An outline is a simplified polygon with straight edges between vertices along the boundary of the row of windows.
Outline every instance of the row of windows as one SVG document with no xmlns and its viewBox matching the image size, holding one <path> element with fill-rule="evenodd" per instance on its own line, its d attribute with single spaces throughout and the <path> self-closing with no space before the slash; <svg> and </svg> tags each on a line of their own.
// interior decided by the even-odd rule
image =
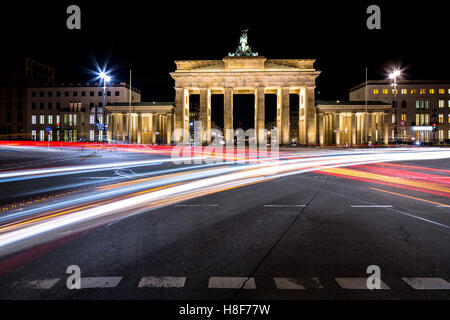
<svg viewBox="0 0 450 320">
<path fill-rule="evenodd" d="M 60 141 L 61 139 L 64 141 L 76 141 L 77 139 L 77 130 L 65 130 L 61 133 L 58 131 L 56 131 L 56 138 L 55 136 L 56 141 Z M 45 130 L 39 130 L 39 136 L 37 136 L 37 130 L 31 130 L 31 136 L 32 140 L 49 141 L 53 141 L 53 131 L 46 133 Z M 92 143 L 95 139 L 95 131 L 90 129 L 89 134 L 89 139 Z M 98 141 L 103 141 L 103 130 L 99 130 L 98 137 Z"/>
<path fill-rule="evenodd" d="M 7 112 L 6 115 L 5 120 L 7 123 L 11 123 L 12 121 L 12 116 L 11 112 Z M 23 114 L 21 113 L 17 113 L 17 117 L 16 121 L 18 122 L 22 122 L 23 120 Z"/>
<path fill-rule="evenodd" d="M 430 115 L 428 114 L 416 114 L 416 124 L 419 125 L 429 125 L 430 123 Z M 439 114 L 438 117 L 438 121 L 440 124 L 444 124 L 445 123 L 444 119 L 445 120 L 444 114 Z M 448 114 L 447 119 L 447 123 L 450 124 L 450 114 Z M 394 115 L 393 114 L 393 119 L 395 119 Z"/>
<path fill-rule="evenodd" d="M 392 94 L 396 94 L 400 93 L 403 95 L 407 95 L 409 91 L 411 93 L 410 94 L 414 95 L 418 93 L 421 94 L 435 94 L 437 91 L 439 94 L 443 94 L 447 93 L 450 94 L 450 89 L 437 89 L 439 90 L 431 89 L 427 89 L 423 88 L 418 90 L 416 89 L 400 89 L 402 90 L 394 89 L 391 90 L 387 89 L 381 89 L 382 94 L 386 95 L 392 92 Z M 376 95 L 380 94 L 380 89 L 373 89 L 373 94 Z"/>
<path fill-rule="evenodd" d="M 77 97 L 79 92 L 77 91 L 72 91 L 72 95 L 73 97 Z M 53 96 L 53 92 L 48 90 L 47 94 L 48 98 Z M 69 97 L 70 95 L 70 91 L 64 91 L 64 95 L 65 97 Z M 89 91 L 89 96 L 93 97 L 94 95 L 95 97 L 95 91 Z M 43 97 L 45 96 L 45 92 L 41 91 L 40 93 L 39 91 L 39 97 Z M 62 93 L 61 91 L 56 91 L 56 97 L 60 97 Z M 37 96 L 37 92 L 36 91 L 32 91 L 32 97 L 36 97 Z M 114 95 L 116 96 L 120 96 L 120 91 L 114 91 Z M 81 96 L 86 96 L 87 92 L 85 91 L 81 91 Z M 106 96 L 111 96 L 112 92 L 110 91 L 106 91 Z M 103 96 L 103 91 L 98 91 L 97 94 L 99 96 Z"/>
<path fill-rule="evenodd" d="M 430 107 L 430 101 L 426 100 L 417 100 L 416 103 L 416 109 L 429 109 Z M 446 100 L 439 100 L 438 103 L 438 107 L 440 108 L 444 108 L 446 104 L 445 101 Z M 447 100 L 447 105 L 450 109 L 450 100 Z"/>
<path fill-rule="evenodd" d="M 77 124 L 77 114 L 64 114 L 63 120 L 65 125 L 74 126 L 78 125 Z M 42 125 L 47 124 L 51 125 L 53 124 L 54 116 L 52 115 L 47 115 L 47 123 L 45 115 L 39 115 L 39 124 Z M 37 115 L 31 115 L 31 124 L 36 125 L 37 123 Z M 60 120 L 61 120 L 60 115 L 56 115 L 56 123 L 61 123 Z"/>
<path fill-rule="evenodd" d="M 70 110 L 76 110 L 81 111 L 82 102 L 70 102 L 69 107 L 70 105 Z M 48 110 L 52 110 L 54 105 L 52 101 L 47 103 L 47 108 Z M 45 102 L 40 102 L 39 104 L 39 108 L 40 110 L 44 110 L 45 106 Z M 32 110 L 36 110 L 37 104 L 33 101 L 31 105 Z M 56 102 L 56 107 L 59 111 L 61 108 L 61 104 L 60 102 Z M 97 102 L 97 104 L 98 108 L 102 108 L 103 104 L 102 102 Z M 90 107 L 93 108 L 95 107 L 95 102 L 90 102 Z"/>
</svg>

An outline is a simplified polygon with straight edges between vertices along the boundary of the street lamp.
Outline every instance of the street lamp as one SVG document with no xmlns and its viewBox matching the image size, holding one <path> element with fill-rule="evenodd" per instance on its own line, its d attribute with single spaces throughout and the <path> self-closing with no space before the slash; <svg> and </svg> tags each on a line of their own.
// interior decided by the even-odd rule
<svg viewBox="0 0 450 320">
<path fill-rule="evenodd" d="M 102 137 L 102 141 L 104 141 L 107 136 L 106 131 L 107 126 L 106 125 L 106 83 L 110 81 L 112 79 L 111 78 L 105 71 L 101 71 L 99 74 L 100 79 L 104 80 L 103 81 L 103 118 L 102 116 L 103 124 Z M 97 110 L 96 112 L 96 120 L 97 118 Z"/>
<path fill-rule="evenodd" d="M 397 134 L 397 119 L 398 121 L 397 114 L 397 92 L 398 94 L 397 85 L 397 76 L 398 78 L 401 74 L 401 72 L 399 69 L 395 69 L 389 74 L 389 78 L 393 80 L 393 82 L 391 85 L 394 89 L 394 113 L 395 117 L 394 128 L 394 138 Z"/>
</svg>

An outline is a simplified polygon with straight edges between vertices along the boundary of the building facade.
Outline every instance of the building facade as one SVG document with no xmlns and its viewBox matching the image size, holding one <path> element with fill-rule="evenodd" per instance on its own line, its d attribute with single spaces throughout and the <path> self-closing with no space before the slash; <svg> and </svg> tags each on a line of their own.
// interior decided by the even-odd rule
<svg viewBox="0 0 450 320">
<path fill-rule="evenodd" d="M 28 124 L 26 128 L 27 139 L 42 141 L 100 141 L 104 140 L 104 133 L 101 127 L 99 128 L 95 123 L 105 124 L 105 114 L 103 108 L 103 88 L 96 83 L 89 83 L 85 84 L 66 84 L 46 86 L 31 86 L 26 89 L 26 107 L 28 118 Z M 129 101 L 130 90 L 128 84 L 122 83 L 110 83 L 106 89 L 106 104 L 110 103 L 125 102 Z M 132 88 L 132 102 L 141 102 L 141 94 L 139 90 Z M 95 116 L 97 110 L 97 119 Z"/>
<path fill-rule="evenodd" d="M 350 89 L 350 100 L 354 101 L 358 100 L 363 102 L 366 98 L 366 93 L 368 101 L 377 101 L 386 103 L 392 106 L 389 111 L 389 140 L 392 142 L 398 141 L 409 142 L 444 142 L 450 139 L 450 81 L 436 80 L 402 80 L 398 81 L 396 91 L 389 81 L 383 81 L 371 80 L 366 83 L 362 83 Z M 437 131 L 433 133 L 432 128 L 433 123 L 437 124 Z"/>
<path fill-rule="evenodd" d="M 5 60 L 0 64 L 1 71 L 0 76 L 0 136 L 4 139 L 10 140 L 25 139 L 27 136 L 27 128 L 29 124 L 29 117 L 27 111 L 27 90 L 28 86 L 37 85 L 50 85 L 54 84 L 55 78 L 55 71 L 53 67 L 49 66 L 28 58 L 15 58 L 17 59 Z"/>
</svg>

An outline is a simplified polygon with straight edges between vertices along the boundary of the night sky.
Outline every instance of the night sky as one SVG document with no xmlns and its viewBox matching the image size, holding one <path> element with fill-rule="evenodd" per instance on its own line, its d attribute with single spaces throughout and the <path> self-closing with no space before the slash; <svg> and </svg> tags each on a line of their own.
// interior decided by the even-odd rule
<svg viewBox="0 0 450 320">
<path fill-rule="evenodd" d="M 348 99 L 348 89 L 364 81 L 366 65 L 369 69 L 369 79 L 384 79 L 389 67 L 396 65 L 403 67 L 405 77 L 409 79 L 448 79 L 450 68 L 448 49 L 450 34 L 448 18 L 449 12 L 442 2 L 429 1 L 418 3 L 407 1 L 374 2 L 322 1 L 269 2 L 257 1 L 185 2 L 163 1 L 161 5 L 155 1 L 44 1 L 1 3 L 0 22 L 3 52 L 30 57 L 56 67 L 56 81 L 84 82 L 92 78 L 85 70 L 94 68 L 94 58 L 101 64 L 109 57 L 109 67 L 117 68 L 112 75 L 116 80 L 128 82 L 129 68 L 134 70 L 134 85 L 143 91 L 143 101 L 174 101 L 173 82 L 168 74 L 175 69 L 174 59 L 221 59 L 236 48 L 242 28 L 249 28 L 249 45 L 261 55 L 270 58 L 317 58 L 315 67 L 323 72 L 318 79 L 316 94 L 320 100 Z M 66 7 L 72 3 L 81 6 L 82 31 L 66 29 Z M 366 25 L 366 7 L 371 4 L 378 4 L 381 8 L 381 30 L 367 30 Z"/>
</svg>

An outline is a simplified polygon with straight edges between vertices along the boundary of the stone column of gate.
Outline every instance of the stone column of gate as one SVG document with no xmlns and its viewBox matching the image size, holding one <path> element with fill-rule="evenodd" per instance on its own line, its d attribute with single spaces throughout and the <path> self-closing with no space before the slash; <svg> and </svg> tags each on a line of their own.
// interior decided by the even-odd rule
<svg viewBox="0 0 450 320">
<path fill-rule="evenodd" d="M 120 138 L 123 142 L 125 140 L 124 131 L 124 116 L 121 112 L 118 117 L 119 121 L 119 126 Z"/>
<path fill-rule="evenodd" d="M 152 129 L 152 143 L 156 143 L 156 136 L 157 126 L 156 119 L 157 115 L 156 114 L 152 114 L 150 118 Z"/>
<path fill-rule="evenodd" d="M 384 143 L 385 145 L 389 144 L 389 114 L 387 113 L 383 113 L 383 131 Z"/>
<path fill-rule="evenodd" d="M 113 114 L 109 114 L 107 115 L 108 123 L 107 121 L 108 125 L 107 137 L 108 141 L 112 141 L 110 140 L 113 139 L 113 130 L 114 126 L 113 118 Z"/>
<path fill-rule="evenodd" d="M 255 130 L 257 138 L 258 144 L 262 144 L 266 142 L 265 135 L 265 102 L 264 87 L 257 87 L 255 90 Z"/>
<path fill-rule="evenodd" d="M 182 130 L 188 129 L 189 128 L 185 128 L 186 116 L 186 111 L 185 113 L 186 105 L 186 90 L 183 88 L 175 88 L 175 127 L 176 131 L 174 136 L 175 142 L 179 142 L 183 139 L 183 135 Z M 153 115 L 152 118 L 153 120 Z"/>
<path fill-rule="evenodd" d="M 372 143 L 378 143 L 377 130 L 377 113 L 372 113 L 372 122 L 371 120 L 372 126 L 371 130 L 372 134 Z"/>
<path fill-rule="evenodd" d="M 305 112 L 306 138 L 306 143 L 313 145 L 317 144 L 317 136 L 318 138 L 317 129 L 317 117 L 315 103 L 314 91 L 314 87 L 307 87 L 305 93 Z"/>
<path fill-rule="evenodd" d="M 356 137 L 356 114 L 352 112 L 351 115 L 351 143 L 352 145 L 356 145 L 357 144 Z"/>
<path fill-rule="evenodd" d="M 367 120 L 366 125 L 367 123 L 366 132 L 366 143 L 370 142 L 369 141 L 369 136 L 371 136 L 371 141 L 373 144 L 372 127 L 372 113 L 367 113 L 366 116 L 367 116 Z"/>
<path fill-rule="evenodd" d="M 141 144 L 142 142 L 142 115 L 140 114 L 138 114 L 137 119 L 137 143 Z"/>
<path fill-rule="evenodd" d="M 323 113 L 319 113 L 319 143 L 320 145 L 324 145 L 325 141 L 325 123 L 324 115 Z"/>
<path fill-rule="evenodd" d="M 341 124 L 340 113 L 334 113 L 333 116 L 333 122 L 334 126 L 333 130 L 336 130 L 334 134 L 335 134 L 335 141 L 334 141 L 336 145 L 339 145 L 340 143 L 340 130 Z"/>
<path fill-rule="evenodd" d="M 224 91 L 224 133 L 225 141 L 232 144 L 233 142 L 233 92 L 232 88 L 225 88 Z"/>
<path fill-rule="evenodd" d="M 206 88 L 200 88 L 200 119 L 202 126 L 202 131 L 201 135 L 202 139 L 202 143 L 207 144 L 211 143 L 211 94 L 210 89 Z"/>
<path fill-rule="evenodd" d="M 290 107 L 289 92 L 289 88 L 284 87 L 278 90 L 280 108 L 280 116 L 279 114 L 280 121 L 277 121 L 278 129 L 278 143 L 284 145 L 289 144 L 290 134 L 289 126 L 290 118 Z"/>
<path fill-rule="evenodd" d="M 172 116 L 171 114 L 167 114 L 166 119 L 166 137 L 167 144 L 170 145 L 172 141 L 171 142 L 172 130 Z"/>
</svg>

